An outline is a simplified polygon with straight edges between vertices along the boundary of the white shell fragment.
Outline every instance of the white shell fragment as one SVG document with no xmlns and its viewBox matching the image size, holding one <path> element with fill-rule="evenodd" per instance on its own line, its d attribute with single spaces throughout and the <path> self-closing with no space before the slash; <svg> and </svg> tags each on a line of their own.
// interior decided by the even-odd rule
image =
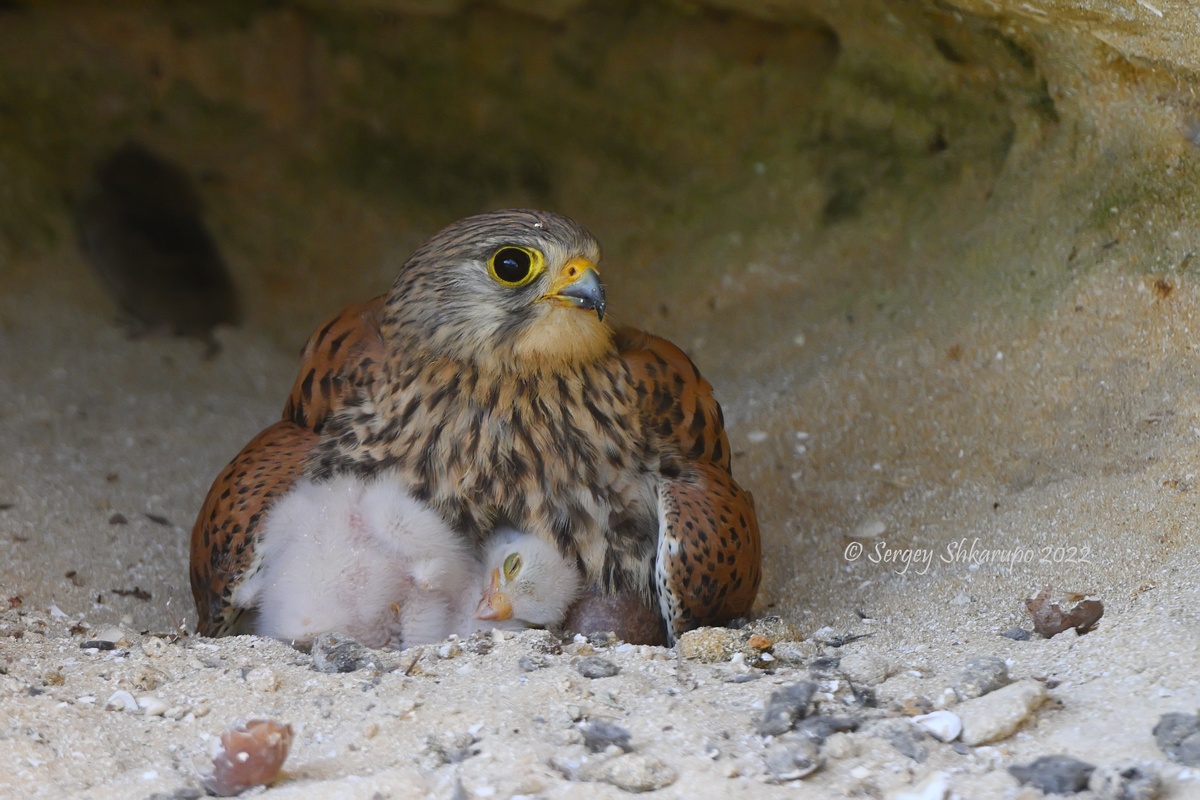
<svg viewBox="0 0 1200 800">
<path fill-rule="evenodd" d="M 962 730 L 962 722 L 958 715 L 951 711 L 945 710 L 939 710 L 930 713 L 917 716 L 912 718 L 913 723 L 932 736 L 942 742 L 951 742 L 958 738 Z"/>
</svg>

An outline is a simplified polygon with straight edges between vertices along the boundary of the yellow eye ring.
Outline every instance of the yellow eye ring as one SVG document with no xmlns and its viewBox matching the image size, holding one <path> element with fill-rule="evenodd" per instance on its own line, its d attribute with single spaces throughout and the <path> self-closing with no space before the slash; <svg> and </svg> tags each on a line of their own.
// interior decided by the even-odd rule
<svg viewBox="0 0 1200 800">
<path fill-rule="evenodd" d="M 512 245 L 499 248 L 488 261 L 489 274 L 499 283 L 507 287 L 516 288 L 526 285 L 536 278 L 545 268 L 545 257 L 539 250 Z"/>
<path fill-rule="evenodd" d="M 510 581 L 514 580 L 516 576 L 520 571 L 522 564 L 521 556 L 517 553 L 509 554 L 503 563 L 503 572 L 506 580 Z"/>
</svg>

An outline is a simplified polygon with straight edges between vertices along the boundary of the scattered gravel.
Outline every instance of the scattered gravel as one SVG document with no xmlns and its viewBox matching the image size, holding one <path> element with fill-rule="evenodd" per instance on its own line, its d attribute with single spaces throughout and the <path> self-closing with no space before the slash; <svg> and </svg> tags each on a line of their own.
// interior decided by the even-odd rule
<svg viewBox="0 0 1200 800">
<path fill-rule="evenodd" d="M 966 701 L 957 706 L 956 711 L 962 723 L 961 739 L 965 744 L 973 746 L 991 743 L 1010 736 L 1025 722 L 1048 697 L 1045 686 L 1037 681 L 1026 679 L 1003 687 L 981 697 Z"/>
<path fill-rule="evenodd" d="M 1097 768 L 1090 777 L 1088 787 L 1096 796 L 1096 800 L 1155 800 L 1162 792 L 1162 782 L 1154 766 L 1149 764 L 1137 764 L 1122 766 L 1106 765 Z"/>
<path fill-rule="evenodd" d="M 368 659 L 367 651 L 358 642 L 346 635 L 337 633 L 330 633 L 317 636 L 311 645 L 312 666 L 316 671 L 324 673 L 345 673 L 357 671 Z"/>
<path fill-rule="evenodd" d="M 1030 764 L 1010 766 L 1008 771 L 1023 785 L 1030 785 L 1047 794 L 1064 794 L 1080 792 L 1088 788 L 1089 779 L 1096 768 L 1071 756 L 1061 755 L 1041 756 Z"/>
<path fill-rule="evenodd" d="M 810 705 L 817 690 L 817 684 L 813 682 L 805 682 L 790 685 L 772 694 L 757 729 L 759 734 L 765 736 L 779 736 L 790 730 L 807 715 Z"/>
<path fill-rule="evenodd" d="M 1200 766 L 1200 718 L 1195 714 L 1173 713 L 1164 713 L 1152 731 L 1157 745 L 1169 758 L 1187 766 Z"/>
<path fill-rule="evenodd" d="M 591 679 L 606 678 L 615 676 L 620 672 L 620 668 L 610 660 L 594 656 L 589 656 L 581 660 L 576 666 L 577 671 L 585 677 Z"/>
<path fill-rule="evenodd" d="M 1004 659 L 992 656 L 979 656 L 968 661 L 960 673 L 953 687 L 956 696 L 963 701 L 980 697 L 1009 683 L 1007 664 Z"/>
<path fill-rule="evenodd" d="M 603 752 L 609 747 L 616 747 L 625 752 L 630 752 L 632 748 L 630 731 L 614 723 L 604 719 L 594 719 L 580 725 L 580 730 L 583 735 L 584 743 L 588 750 L 594 753 Z"/>
<path fill-rule="evenodd" d="M 941 742 L 951 742 L 958 738 L 962 730 L 961 718 L 954 712 L 944 709 L 917 716 L 912 718 L 912 723 Z"/>
</svg>

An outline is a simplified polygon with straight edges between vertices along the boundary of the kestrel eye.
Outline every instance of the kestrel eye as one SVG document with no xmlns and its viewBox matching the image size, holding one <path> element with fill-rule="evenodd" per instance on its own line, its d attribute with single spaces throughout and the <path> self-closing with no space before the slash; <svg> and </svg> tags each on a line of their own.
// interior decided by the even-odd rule
<svg viewBox="0 0 1200 800">
<path fill-rule="evenodd" d="M 517 553 L 511 553 L 505 560 L 503 564 L 503 572 L 507 581 L 512 581 L 520 571 L 522 564 L 521 556 Z"/>
<path fill-rule="evenodd" d="M 523 286 L 533 280 L 544 268 L 544 258 L 539 251 L 522 247 L 508 246 L 497 251 L 488 262 L 489 272 L 501 284 L 511 287 Z"/>
</svg>

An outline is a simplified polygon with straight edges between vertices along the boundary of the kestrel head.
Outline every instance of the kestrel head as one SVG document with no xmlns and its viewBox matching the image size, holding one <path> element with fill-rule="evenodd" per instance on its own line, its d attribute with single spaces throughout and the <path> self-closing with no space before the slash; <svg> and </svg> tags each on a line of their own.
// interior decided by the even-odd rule
<svg viewBox="0 0 1200 800">
<path fill-rule="evenodd" d="M 531 534 L 523 533 L 511 528 L 500 528 L 494 534 L 486 549 L 483 561 L 485 585 L 475 613 L 476 619 L 500 622 L 509 621 L 527 626 L 550 626 L 562 623 L 569 608 L 580 592 L 582 579 L 578 569 L 552 545 Z"/>
<path fill-rule="evenodd" d="M 571 219 L 544 211 L 504 210 L 466 218 L 450 225 L 421 246 L 405 263 L 388 297 L 383 332 L 392 347 L 419 351 L 422 356 L 474 362 L 482 368 L 530 372 L 594 361 L 613 351 L 612 332 L 604 323 L 605 293 L 598 272 L 599 246 L 592 234 Z"/>
</svg>

